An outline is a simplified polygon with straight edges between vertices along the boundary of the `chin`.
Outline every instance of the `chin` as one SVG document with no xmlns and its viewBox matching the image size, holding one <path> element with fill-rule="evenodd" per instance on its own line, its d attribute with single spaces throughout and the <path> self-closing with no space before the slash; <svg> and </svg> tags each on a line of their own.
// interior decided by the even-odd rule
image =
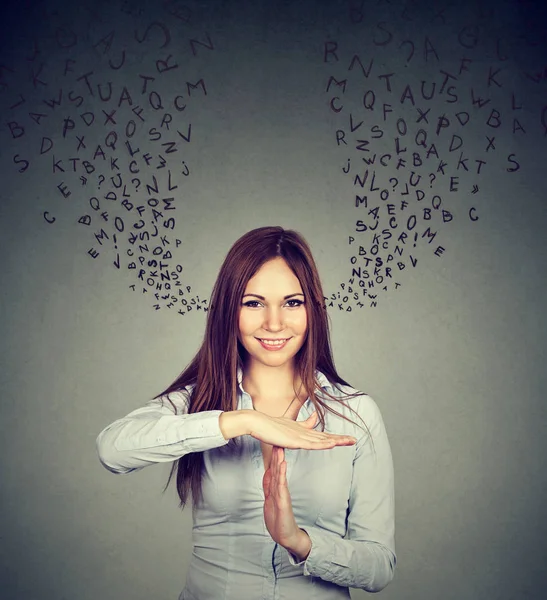
<svg viewBox="0 0 547 600">
<path fill-rule="evenodd" d="M 293 364 L 294 362 L 294 357 L 290 357 L 282 360 L 261 360 L 260 362 L 266 366 L 274 368 L 281 367 L 282 367 L 288 364 Z"/>
</svg>

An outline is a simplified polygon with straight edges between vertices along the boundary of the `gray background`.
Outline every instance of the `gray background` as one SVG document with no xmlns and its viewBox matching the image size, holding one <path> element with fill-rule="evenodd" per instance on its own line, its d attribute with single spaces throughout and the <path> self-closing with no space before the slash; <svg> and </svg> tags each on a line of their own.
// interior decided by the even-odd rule
<svg viewBox="0 0 547 600">
<path fill-rule="evenodd" d="M 386 599 L 539 598 L 544 597 L 547 524 L 545 513 L 546 352 L 545 131 L 541 116 L 546 100 L 544 17 L 533 3 L 465 4 L 439 6 L 393 2 L 327 3 L 252 2 L 164 3 L 93 2 L 93 10 L 50 2 L 22 4 L 3 10 L 0 161 L 2 188 L 0 215 L 3 265 L 1 338 L 2 597 L 12 599 L 176 598 L 183 586 L 190 552 L 191 511 L 179 511 L 174 487 L 161 494 L 169 466 L 157 466 L 126 477 L 110 475 L 97 461 L 94 438 L 105 425 L 141 405 L 173 380 L 199 347 L 204 325 L 204 310 L 178 314 L 181 305 L 144 293 L 130 264 L 128 233 L 137 216 L 103 195 L 113 190 L 109 158 L 116 155 L 132 201 L 146 203 L 145 185 L 156 175 L 162 196 L 175 196 L 176 229 L 169 232 L 172 271 L 180 263 L 187 299 L 207 299 L 226 250 L 245 230 L 274 223 L 303 232 L 316 256 L 327 296 L 342 294 L 330 307 L 336 363 L 343 377 L 375 397 L 385 418 L 395 462 L 397 577 L 382 593 Z M 392 151 L 397 135 L 411 153 L 422 150 L 411 141 L 421 126 L 448 165 L 441 176 L 435 158 L 416 168 L 376 167 L 376 181 L 394 203 L 400 232 L 411 213 L 418 222 L 404 251 L 405 270 L 395 269 L 398 288 L 375 285 L 376 300 L 343 302 L 358 245 L 371 249 L 374 234 L 355 232 L 358 218 L 373 227 L 369 208 L 379 206 L 379 230 L 390 226 L 381 191 L 368 191 L 368 207 L 355 207 L 355 175 L 366 168 L 360 157 Z M 142 183 L 132 182 L 124 134 L 128 120 L 136 119 Z M 96 172 L 72 171 L 71 156 L 89 161 L 110 130 L 119 133 L 118 148 L 95 160 Z M 188 101 L 186 110 L 152 109 L 139 74 L 156 76 L 150 87 L 169 103 L 180 92 Z M 428 197 L 400 209 L 402 187 L 413 169 Z M 178 141 L 163 171 L 142 162 L 146 150 L 158 160 L 163 140 Z M 77 78 L 91 70 L 91 82 L 114 85 L 112 99 L 104 102 Z M 422 209 L 436 192 L 453 218 L 444 223 L 439 209 L 427 223 Z M 149 140 L 148 129 L 159 128 L 164 112 L 174 115 L 171 129 L 160 142 Z M 447 149 L 453 134 L 461 136 L 470 171 L 457 167 L 459 152 Z M 417 107 L 431 110 L 426 125 L 410 101 L 399 102 L 406 84 L 411 84 Z M 437 94 L 429 101 L 420 96 L 420 81 L 437 82 Z M 459 100 L 450 104 L 441 70 L 459 76 L 450 82 Z M 155 64 L 170 54 L 180 67 L 160 75 Z M 107 222 L 90 209 L 89 198 L 96 196 L 109 213 Z M 188 40 L 209 38 L 215 49 L 198 46 L 195 56 Z M 350 60 L 357 53 L 365 67 L 374 62 L 368 77 Z M 460 128 L 454 119 L 457 111 L 469 112 L 470 122 Z M 98 116 L 88 128 L 78 116 L 87 109 Z M 480 109 L 472 104 L 471 90 L 491 102 Z M 85 97 L 81 108 L 67 100 L 69 89 Z M 104 125 L 104 111 L 116 110 L 116 126 Z M 62 104 L 52 109 L 42 100 L 56 97 L 63 88 Z M 377 105 L 368 111 L 361 100 L 371 90 Z M 207 94 L 185 86 L 204 78 Z M 185 132 L 192 123 L 192 142 L 185 142 L 173 129 Z M 53 150 L 40 154 L 42 137 L 52 139 Z M 436 133 L 437 120 L 444 113 L 451 125 Z M 336 130 L 344 129 L 349 145 L 336 144 Z M 134 104 L 118 103 L 124 84 Z M 429 225 L 438 233 L 431 244 L 422 235 Z M 520 170 L 508 173 L 510 153 L 520 163 Z M 358 139 L 369 140 L 370 154 L 356 149 Z M 53 172 L 52 156 L 63 161 L 65 172 Z M 397 134 L 396 119 L 405 119 L 407 136 Z M 370 136 L 373 124 L 385 129 L 381 140 Z M 115 231 L 114 216 L 125 219 L 125 232 Z M 391 93 L 379 75 L 393 72 Z M 63 138 L 63 122 L 70 117 L 76 124 Z M 336 95 L 343 110 L 336 114 L 328 105 Z M 127 61 L 119 71 L 109 67 L 118 62 L 124 49 Z M 467 72 L 458 73 L 462 58 L 472 59 Z M 111 47 L 96 43 L 113 30 Z M 85 135 L 86 149 L 77 150 L 76 135 Z M 168 193 L 167 168 L 178 188 Z M 350 132 L 349 113 L 363 127 Z M 393 111 L 383 122 L 383 103 L 390 103 Z M 327 89 L 330 76 L 347 84 Z M 487 151 L 487 137 L 495 136 L 496 149 Z M 145 124 L 130 110 L 141 105 Z M 458 176 L 457 191 L 450 192 L 450 177 Z M 28 112 L 47 114 L 35 124 Z M 67 199 L 59 192 L 59 184 L 72 190 Z M 477 175 L 475 159 L 488 161 Z M 513 131 L 515 117 L 526 131 Z M 64 75 L 67 57 L 76 62 Z M 337 53 L 324 55 L 325 42 Z M 92 225 L 77 222 L 87 213 Z M 109 238 L 95 238 L 101 227 Z M 342 173 L 349 157 L 352 171 Z M 191 173 L 182 175 L 184 159 Z M 353 590 L 355 600 L 367 594 Z"/>
</svg>

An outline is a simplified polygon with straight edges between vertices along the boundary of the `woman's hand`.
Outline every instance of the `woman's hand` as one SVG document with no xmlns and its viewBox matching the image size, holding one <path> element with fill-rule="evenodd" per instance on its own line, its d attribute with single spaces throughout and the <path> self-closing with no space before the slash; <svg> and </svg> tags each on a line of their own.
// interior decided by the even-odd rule
<svg viewBox="0 0 547 600">
<path fill-rule="evenodd" d="M 315 410 L 310 417 L 304 421 L 299 422 L 287 417 L 272 417 L 259 412 L 254 413 L 249 432 L 252 437 L 266 443 L 283 448 L 296 449 L 314 449 L 318 450 L 332 448 L 336 446 L 346 446 L 355 444 L 356 440 L 353 436 L 334 434 L 326 432 L 320 432 L 312 430 L 319 418 Z"/>
<path fill-rule="evenodd" d="M 298 527 L 293 512 L 291 499 L 287 484 L 286 473 L 287 464 L 284 459 L 284 449 L 274 446 L 269 467 L 264 473 L 263 482 L 263 487 L 265 499 L 264 506 L 264 520 L 267 528 L 273 540 L 294 554 L 298 561 L 304 560 L 308 555 L 311 549 L 311 541 L 306 533 Z"/>
</svg>

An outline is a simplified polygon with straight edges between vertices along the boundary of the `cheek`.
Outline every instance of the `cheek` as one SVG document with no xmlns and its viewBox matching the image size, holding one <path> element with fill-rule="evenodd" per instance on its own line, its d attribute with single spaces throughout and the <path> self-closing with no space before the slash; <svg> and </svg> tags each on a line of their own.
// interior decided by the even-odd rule
<svg viewBox="0 0 547 600">
<path fill-rule="evenodd" d="M 248 335 L 253 333 L 260 326 L 261 322 L 260 318 L 258 313 L 253 313 L 246 311 L 241 311 L 239 318 L 239 331 L 240 335 Z"/>
<path fill-rule="evenodd" d="M 302 333 L 305 333 L 307 330 L 307 315 L 305 311 L 304 312 L 304 316 L 303 316 L 301 325 L 302 327 Z"/>
<path fill-rule="evenodd" d="M 291 324 L 294 331 L 300 334 L 304 334 L 307 330 L 307 315 L 305 311 L 302 311 L 302 313 L 294 314 Z"/>
<path fill-rule="evenodd" d="M 240 312 L 238 319 L 238 333 L 239 337 L 240 337 L 245 334 L 246 328 L 247 328 L 245 316 Z"/>
</svg>

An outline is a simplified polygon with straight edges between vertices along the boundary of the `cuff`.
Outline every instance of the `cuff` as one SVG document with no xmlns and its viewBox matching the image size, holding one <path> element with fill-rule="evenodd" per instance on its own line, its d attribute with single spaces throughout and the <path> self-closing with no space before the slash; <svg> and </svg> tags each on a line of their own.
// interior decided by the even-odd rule
<svg viewBox="0 0 547 600">
<path fill-rule="evenodd" d="M 289 563 L 293 566 L 303 566 L 303 573 L 306 577 L 312 574 L 308 567 L 311 565 L 316 558 L 317 551 L 317 547 L 320 546 L 320 539 L 316 532 L 314 528 L 302 527 L 301 529 L 307 533 L 310 538 L 311 542 L 311 549 L 306 559 L 305 559 L 297 563 L 297 558 L 289 551 L 287 550 L 288 555 L 289 559 Z"/>
<path fill-rule="evenodd" d="M 195 413 L 191 414 L 192 420 L 184 420 L 180 431 L 181 439 L 185 439 L 192 452 L 200 452 L 229 444 L 229 440 L 225 439 L 220 428 L 219 421 L 222 410 L 214 410 Z"/>
</svg>

